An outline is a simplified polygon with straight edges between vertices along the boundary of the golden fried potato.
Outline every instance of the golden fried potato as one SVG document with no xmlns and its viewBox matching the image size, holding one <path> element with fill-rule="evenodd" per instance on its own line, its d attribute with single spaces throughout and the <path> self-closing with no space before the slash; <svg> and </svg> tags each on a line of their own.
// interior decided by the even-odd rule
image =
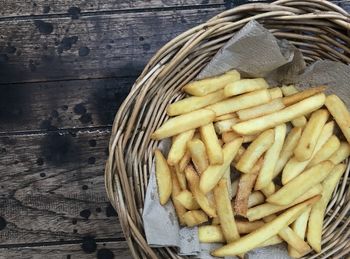
<svg viewBox="0 0 350 259">
<path fill-rule="evenodd" d="M 300 116 L 307 114 L 316 110 L 323 106 L 325 102 L 325 95 L 322 93 L 308 98 L 301 101 L 297 103 L 287 107 L 279 111 L 253 119 L 238 123 L 232 127 L 235 132 L 242 135 L 252 135 L 286 122 L 290 121 Z"/>
<path fill-rule="evenodd" d="M 174 166 L 179 163 L 181 159 L 185 154 L 187 147 L 187 142 L 191 140 L 192 139 L 195 132 L 195 130 L 193 129 L 188 131 L 181 133 L 173 138 L 172 145 L 168 154 L 168 158 L 167 161 L 169 165 Z"/>
<path fill-rule="evenodd" d="M 334 118 L 336 122 L 339 126 L 341 130 L 350 145 L 350 113 L 343 101 L 337 96 L 335 95 L 329 95 L 331 96 L 327 96 L 325 104 L 327 108 L 331 114 Z"/>
<path fill-rule="evenodd" d="M 178 101 L 169 105 L 167 109 L 167 114 L 170 116 L 174 116 L 183 114 L 191 112 L 205 107 L 223 100 L 227 98 L 224 94 L 224 90 L 220 90 L 215 92 L 214 92 L 207 95 L 198 97 L 198 96 L 189 97 Z"/>
<path fill-rule="evenodd" d="M 321 133 L 323 127 L 326 123 L 328 119 L 329 115 L 328 111 L 324 109 L 321 109 L 316 111 L 312 114 L 310 119 L 306 125 L 304 130 L 294 151 L 295 158 L 299 161 L 305 161 L 311 158 L 317 143 L 317 141 Z"/>
<path fill-rule="evenodd" d="M 192 166 L 188 166 L 185 168 L 185 172 L 186 178 L 189 184 L 189 187 L 195 199 L 201 208 L 208 216 L 213 217 L 217 217 L 216 211 L 215 207 L 213 207 L 206 196 L 199 188 L 199 177 L 197 173 Z"/>
<path fill-rule="evenodd" d="M 201 109 L 195 111 L 178 116 L 172 118 L 167 121 L 151 135 L 151 139 L 160 140 L 165 138 L 174 136 L 186 131 L 200 127 L 214 121 L 215 117 L 215 113 L 213 111 L 206 109 Z"/>
<path fill-rule="evenodd" d="M 275 126 L 274 142 L 266 152 L 264 157 L 264 161 L 261 169 L 258 175 L 255 185 L 255 190 L 261 190 L 265 188 L 270 184 L 272 184 L 273 176 L 273 174 L 283 146 L 287 130 L 286 124 L 281 124 L 276 127 Z"/>
<path fill-rule="evenodd" d="M 206 109 L 209 109 L 215 112 L 216 116 L 220 116 L 225 114 L 232 113 L 237 111 L 269 102 L 271 100 L 271 96 L 268 90 L 264 89 L 265 90 L 260 90 L 243 94 L 238 96 L 232 97 L 230 98 L 217 103 L 206 107 Z"/>
<path fill-rule="evenodd" d="M 285 184 L 284 185 L 304 171 L 304 170 L 315 155 L 328 140 L 332 135 L 333 134 L 334 126 L 334 121 L 331 121 L 326 124 L 322 129 L 321 133 L 313 153 L 310 159 L 302 162 L 298 161 L 295 157 L 293 157 L 288 161 L 283 170 L 282 177 L 282 184 Z"/>
<path fill-rule="evenodd" d="M 228 256 L 232 256 L 244 253 L 249 251 L 257 247 L 262 243 L 268 239 L 276 235 L 283 229 L 290 224 L 304 212 L 309 206 L 317 201 L 320 198 L 318 197 L 306 201 L 291 208 L 286 211 L 270 222 L 266 223 L 265 225 L 254 231 L 235 241 L 213 251 L 211 255 L 221 257 Z"/>
<path fill-rule="evenodd" d="M 211 165 L 217 165 L 222 164 L 224 159 L 223 156 L 223 152 L 214 128 L 213 124 L 209 122 L 209 124 L 203 126 L 199 128 L 199 131 L 202 139 L 205 145 L 210 164 Z"/>
<path fill-rule="evenodd" d="M 172 179 L 171 172 L 166 160 L 163 155 L 159 149 L 155 149 L 155 158 L 156 178 L 158 187 L 158 191 L 160 203 L 161 205 L 165 205 L 168 201 L 171 195 L 172 191 Z"/>
<path fill-rule="evenodd" d="M 237 161 L 236 168 L 241 172 L 246 173 L 250 173 L 255 164 L 258 160 L 263 154 L 263 153 L 271 147 L 273 143 L 275 138 L 275 134 L 273 128 L 262 133 L 251 143 L 238 162 Z"/>
<path fill-rule="evenodd" d="M 222 165 L 211 165 L 201 174 L 200 181 L 200 189 L 203 193 L 207 193 L 211 191 L 219 181 L 225 173 L 227 169 L 236 155 L 242 143 L 242 139 L 240 138 L 226 144 L 223 148 L 224 157 L 224 161 Z"/>
<path fill-rule="evenodd" d="M 315 185 L 323 181 L 328 175 L 334 167 L 333 163 L 327 160 L 323 162 L 308 169 L 298 176 L 293 179 L 285 185 L 278 191 L 267 198 L 268 202 L 279 205 L 287 205 L 291 203 Z"/>
<path fill-rule="evenodd" d="M 192 140 L 187 142 L 187 146 L 189 151 L 191 155 L 192 161 L 196 169 L 200 174 L 203 172 L 208 168 L 209 162 L 204 143 L 199 139 L 194 139 Z"/>
<path fill-rule="evenodd" d="M 215 187 L 213 192 L 214 194 L 216 208 L 218 217 L 220 221 L 221 228 L 225 239 L 228 243 L 233 241 L 239 239 L 240 236 L 236 225 L 229 197 L 228 191 L 226 187 L 227 185 L 226 180 L 220 180 L 216 187 Z"/>
<path fill-rule="evenodd" d="M 193 81 L 184 86 L 183 89 L 186 93 L 196 96 L 204 96 L 217 91 L 224 88 L 227 84 L 238 80 L 240 79 L 240 75 L 238 71 L 235 70 L 231 70 L 223 74 L 213 77 L 202 79 L 201 80 Z"/>
<path fill-rule="evenodd" d="M 184 215 L 183 217 L 185 222 L 188 227 L 193 227 L 199 225 L 208 221 L 208 216 L 201 210 L 193 210 L 191 211 L 187 211 Z"/>
<path fill-rule="evenodd" d="M 238 95 L 245 93 L 254 91 L 268 88 L 269 86 L 265 79 L 261 78 L 256 78 L 252 79 L 243 79 L 229 83 L 225 86 L 224 91 L 225 96 L 228 97 Z"/>
<path fill-rule="evenodd" d="M 310 214 L 307 233 L 307 240 L 311 246 L 317 253 L 321 253 L 321 240 L 324 216 L 327 205 L 331 198 L 333 192 L 336 186 L 346 169 L 346 164 L 339 164 L 334 167 L 332 171 L 322 183 L 323 188 L 322 195 L 321 199 L 317 202 L 315 204 L 312 208 Z"/>
</svg>

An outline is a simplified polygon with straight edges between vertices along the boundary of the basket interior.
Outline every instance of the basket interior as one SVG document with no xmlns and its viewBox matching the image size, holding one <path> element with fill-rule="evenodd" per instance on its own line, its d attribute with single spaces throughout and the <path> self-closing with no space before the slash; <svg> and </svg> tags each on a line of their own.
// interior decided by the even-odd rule
<svg viewBox="0 0 350 259">
<path fill-rule="evenodd" d="M 270 4 L 256 4 L 244 5 L 225 12 L 213 18 L 206 23 L 198 26 L 182 34 L 167 44 L 152 58 L 139 78 L 135 83 L 129 95 L 121 107 L 115 119 L 110 145 L 111 154 L 106 167 L 106 186 L 108 195 L 112 203 L 116 208 L 128 243 L 135 258 L 158 256 L 162 258 L 181 258 L 176 255 L 176 250 L 171 248 L 162 248 L 152 249 L 148 246 L 143 234 L 142 212 L 149 175 L 152 165 L 153 151 L 160 143 L 150 140 L 149 135 L 167 119 L 165 110 L 168 104 L 184 97 L 180 89 L 188 82 L 194 79 L 202 69 L 231 37 L 249 21 L 255 19 L 274 34 L 279 39 L 286 39 L 300 49 L 307 64 L 324 59 L 350 64 L 350 15 L 335 5 L 319 0 L 306 1 L 284 0 Z M 328 208 L 324 226 L 323 243 L 323 255 L 311 255 L 307 258 L 327 258 L 339 251 L 349 251 L 350 245 L 347 241 L 350 234 L 349 203 L 350 192 L 348 187 L 349 166 L 346 173 L 338 185 Z"/>
</svg>

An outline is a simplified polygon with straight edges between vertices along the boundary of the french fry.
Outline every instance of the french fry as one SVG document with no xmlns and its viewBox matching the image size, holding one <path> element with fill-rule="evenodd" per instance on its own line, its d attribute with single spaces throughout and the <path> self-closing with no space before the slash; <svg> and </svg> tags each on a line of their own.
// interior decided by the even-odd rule
<svg viewBox="0 0 350 259">
<path fill-rule="evenodd" d="M 311 247 L 290 228 L 290 227 L 287 226 L 278 232 L 278 236 L 284 240 L 288 245 L 292 247 L 299 253 L 303 256 L 311 251 Z M 265 222 L 269 222 L 277 218 L 276 217 L 275 215 L 271 215 L 263 219 Z M 312 198 L 314 199 L 318 199 L 321 197 L 317 196 L 319 197 Z M 310 208 L 308 207 L 307 206 L 306 210 Z"/>
<path fill-rule="evenodd" d="M 323 189 L 321 184 L 317 184 L 311 188 L 306 192 L 299 197 L 293 202 L 287 205 L 278 205 L 269 203 L 265 203 L 252 208 L 249 208 L 247 213 L 247 217 L 249 221 L 255 221 L 261 219 L 265 217 L 284 210 L 297 204 L 309 199 L 322 193 L 322 189 Z"/>
<path fill-rule="evenodd" d="M 256 192 L 252 192 L 249 196 L 248 201 L 248 209 L 257 205 L 264 203 L 265 199 L 264 193 L 263 195 L 260 191 L 254 191 Z"/>
<path fill-rule="evenodd" d="M 268 88 L 269 86 L 265 79 L 261 78 L 257 78 L 253 79 L 243 79 L 229 83 L 225 86 L 224 91 L 225 96 L 228 97 L 238 95 L 245 93 L 254 91 Z"/>
<path fill-rule="evenodd" d="M 178 164 L 181 159 L 185 154 L 187 146 L 187 142 L 192 139 L 195 132 L 195 130 L 194 129 L 181 133 L 173 138 L 172 145 L 169 151 L 167 161 L 170 166 L 174 166 L 174 165 Z"/>
<path fill-rule="evenodd" d="M 276 98 L 278 99 L 273 99 L 269 102 L 265 104 L 260 105 L 245 109 L 237 111 L 238 118 L 243 121 L 255 118 L 275 112 L 281 110 L 286 107 L 283 103 L 281 98 Z"/>
<path fill-rule="evenodd" d="M 325 104 L 327 108 L 331 114 L 334 118 L 348 142 L 350 145 L 350 113 L 343 101 L 337 96 L 335 95 L 329 95 L 331 96 L 327 96 Z"/>
<path fill-rule="evenodd" d="M 293 179 L 276 192 L 267 198 L 268 202 L 279 205 L 287 205 L 295 200 L 313 186 L 323 181 L 331 171 L 335 165 L 329 161 L 325 161 L 308 169 Z"/>
<path fill-rule="evenodd" d="M 224 243 L 225 241 L 225 239 L 220 226 L 218 225 L 205 225 L 207 226 L 202 226 L 198 227 L 198 237 L 200 242 L 203 243 Z"/>
<path fill-rule="evenodd" d="M 326 88 L 325 86 L 319 86 L 317 87 L 309 88 L 303 91 L 295 93 L 291 95 L 289 95 L 283 98 L 283 103 L 287 106 L 289 106 L 298 102 L 305 99 L 320 93 L 324 92 Z"/>
<path fill-rule="evenodd" d="M 292 125 L 295 127 L 303 127 L 307 124 L 307 120 L 305 116 L 301 116 L 296 118 L 292 120 L 291 121 Z"/>
<path fill-rule="evenodd" d="M 278 160 L 273 173 L 273 178 L 274 178 L 279 175 L 288 161 L 293 155 L 294 151 L 295 148 L 298 143 L 301 136 L 302 130 L 300 127 L 296 127 L 298 128 L 293 128 L 289 133 L 286 138 L 282 149 L 279 156 Z"/>
<path fill-rule="evenodd" d="M 230 118 L 232 119 L 222 120 L 214 123 L 215 130 L 218 135 L 222 134 L 226 132 L 232 131 L 232 126 L 238 123 L 239 121 L 239 119 L 237 118 Z"/>
<path fill-rule="evenodd" d="M 261 192 L 265 195 L 263 196 L 268 197 L 274 193 L 275 193 L 276 189 L 276 188 L 275 184 L 271 181 L 267 186 L 261 189 Z"/>
<path fill-rule="evenodd" d="M 294 151 L 295 158 L 299 161 L 305 161 L 311 158 L 323 127 L 326 123 L 329 116 L 328 110 L 323 109 L 319 109 L 321 110 L 316 111 L 312 114 L 310 119 L 306 125 L 304 130 L 298 143 Z"/>
<path fill-rule="evenodd" d="M 237 154 L 234 159 L 232 163 L 232 166 L 236 166 L 235 165 L 241 158 L 244 153 L 245 153 L 246 149 L 242 146 L 241 146 L 238 151 Z"/>
<path fill-rule="evenodd" d="M 215 200 L 213 191 L 209 191 L 211 192 L 206 193 L 206 196 L 209 202 L 210 206 L 216 208 L 215 204 Z"/>
<path fill-rule="evenodd" d="M 186 190 L 187 188 L 187 183 L 185 175 L 183 171 L 180 171 L 180 169 L 178 165 L 177 164 L 174 168 L 177 178 L 179 184 L 182 190 Z"/>
<path fill-rule="evenodd" d="M 259 245 L 258 247 L 263 247 L 270 246 L 282 243 L 283 241 L 280 237 L 276 235 L 277 236 L 274 236 L 268 239 Z"/>
<path fill-rule="evenodd" d="M 194 139 L 187 142 L 187 146 L 189 151 L 191 155 L 192 161 L 196 169 L 200 174 L 205 171 L 208 167 L 209 164 L 205 146 L 203 142 L 199 139 Z"/>
<path fill-rule="evenodd" d="M 210 164 L 213 165 L 222 164 L 223 162 L 223 152 L 215 131 L 214 127 L 212 123 L 203 126 L 199 128 L 199 131 L 202 139 L 205 145 L 209 160 Z"/>
<path fill-rule="evenodd" d="M 224 160 L 222 165 L 211 165 L 201 174 L 200 181 L 200 189 L 203 193 L 207 193 L 212 190 L 222 177 L 234 158 L 238 151 L 242 143 L 242 139 L 240 138 L 226 144 L 223 148 Z"/>
<path fill-rule="evenodd" d="M 282 184 L 285 184 L 297 176 L 302 172 L 303 172 L 311 160 L 320 149 L 328 140 L 332 135 L 333 134 L 334 126 L 335 125 L 334 121 L 330 121 L 332 122 L 329 122 L 323 127 L 315 148 L 313 154 L 310 159 L 302 162 L 298 161 L 295 157 L 293 157 L 288 161 L 283 170 L 282 177 Z"/>
<path fill-rule="evenodd" d="M 226 99 L 225 95 L 224 94 L 224 90 L 221 90 L 214 92 L 207 95 L 198 97 L 199 96 L 194 96 L 183 99 L 171 104 L 167 107 L 167 114 L 170 116 L 174 116 L 183 114 L 197 110 Z"/>
<path fill-rule="evenodd" d="M 237 114 L 235 113 L 227 113 L 229 114 L 220 115 L 222 116 L 217 116 L 214 121 L 216 122 L 219 121 L 226 120 L 234 118 L 237 118 Z"/>
<path fill-rule="evenodd" d="M 201 208 L 207 215 L 211 217 L 215 217 L 217 216 L 215 207 L 212 206 L 209 201 L 205 194 L 199 189 L 199 177 L 196 172 L 192 166 L 188 166 L 185 168 L 185 172 L 186 178 L 189 184 L 189 187 L 195 199 Z"/>
<path fill-rule="evenodd" d="M 256 230 L 248 234 L 233 242 L 215 250 L 212 253 L 213 256 L 223 257 L 226 256 L 232 256 L 244 253 L 257 247 L 266 240 L 276 235 L 284 228 L 290 224 L 300 215 L 312 204 L 320 198 L 318 197 L 306 201 L 291 208 L 263 226 Z"/>
<path fill-rule="evenodd" d="M 317 253 L 321 253 L 321 241 L 323 222 L 325 212 L 327 205 L 331 198 L 333 192 L 338 182 L 346 169 L 346 164 L 339 164 L 334 167 L 331 173 L 327 177 L 322 184 L 323 188 L 322 195 L 321 199 L 312 207 L 310 215 L 307 233 L 307 240 L 311 246 Z"/>
<path fill-rule="evenodd" d="M 237 193 L 238 189 L 239 179 L 237 179 L 233 181 L 231 185 L 232 193 L 233 195 L 231 199 L 235 197 Z"/>
<path fill-rule="evenodd" d="M 307 114 L 316 110 L 323 106 L 325 101 L 325 95 L 322 93 L 308 98 L 274 113 L 262 116 L 258 118 L 253 119 L 238 123 L 232 127 L 235 132 L 239 134 L 246 135 L 252 135 L 276 126 L 280 124 L 285 123 L 300 116 Z"/>
<path fill-rule="evenodd" d="M 289 96 L 295 94 L 299 92 L 293 85 L 289 85 L 291 86 L 282 86 L 281 89 L 282 91 L 284 96 Z M 300 116 L 300 117 L 293 119 L 291 122 L 294 127 L 304 127 L 306 125 L 307 121 L 306 117 L 304 116 Z"/>
<path fill-rule="evenodd" d="M 220 218 L 216 217 L 212 219 L 212 225 L 219 225 L 220 223 L 219 219 Z"/>
<path fill-rule="evenodd" d="M 197 128 L 201 126 L 205 125 L 211 122 L 215 119 L 215 114 L 213 111 L 206 109 L 202 109 L 185 114 L 172 118 L 167 121 L 151 135 L 151 139 L 160 140 L 165 138 L 174 136 L 186 131 Z"/>
<path fill-rule="evenodd" d="M 307 167 L 309 167 L 313 166 L 330 158 L 335 151 L 340 147 L 340 142 L 336 135 L 332 135 L 328 140 L 314 156 L 312 160 L 309 163 Z"/>
<path fill-rule="evenodd" d="M 289 96 L 295 94 L 299 92 L 294 85 L 287 85 L 289 86 L 283 85 L 281 88 L 281 90 L 284 96 Z"/>
<path fill-rule="evenodd" d="M 341 142 L 339 147 L 331 156 L 328 160 L 329 160 L 335 164 L 338 164 L 345 160 L 350 154 L 350 146 L 349 144 L 345 142 Z"/>
<path fill-rule="evenodd" d="M 184 215 L 183 217 L 185 222 L 188 227 L 193 227 L 199 225 L 208 221 L 208 216 L 201 210 L 193 210 L 191 211 L 187 211 Z"/>
<path fill-rule="evenodd" d="M 187 150 L 189 149 L 187 149 L 184 155 L 181 159 L 178 166 L 179 166 L 179 170 L 180 172 L 184 172 L 185 167 L 188 165 L 191 160 L 191 155 L 189 151 Z"/>
<path fill-rule="evenodd" d="M 163 155 L 159 149 L 155 149 L 155 159 L 156 177 L 158 188 L 159 200 L 161 205 L 165 205 L 168 201 L 172 193 L 172 179 L 171 172 L 166 160 Z"/>
<path fill-rule="evenodd" d="M 309 215 L 310 215 L 311 207 L 310 207 L 304 212 L 293 222 L 291 227 L 294 232 L 303 240 L 304 240 L 306 233 L 307 226 Z M 291 246 L 289 244 L 288 248 L 288 252 L 290 256 L 294 258 L 299 258 L 303 256 L 296 250 Z"/>
<path fill-rule="evenodd" d="M 243 143 L 248 143 L 254 141 L 257 137 L 259 135 L 249 135 L 241 136 L 236 133 L 232 131 L 232 128 L 231 131 L 225 132 L 222 133 L 222 139 L 224 143 L 228 143 L 234 140 L 235 139 L 239 138 L 243 138 Z"/>
<path fill-rule="evenodd" d="M 206 109 L 209 109 L 215 112 L 216 116 L 220 116 L 226 114 L 238 111 L 239 110 L 244 109 L 255 106 L 265 103 L 269 102 L 271 100 L 271 96 L 268 90 L 264 89 L 265 90 L 260 90 L 243 94 L 238 96 L 232 97 L 230 98 L 217 103 L 206 107 Z"/>
<path fill-rule="evenodd" d="M 183 89 L 186 93 L 196 96 L 204 96 L 210 93 L 215 92 L 219 90 L 224 88 L 227 84 L 238 80 L 240 79 L 240 74 L 235 70 L 230 70 L 230 71 L 218 76 L 207 78 L 201 80 L 193 81 L 184 86 Z"/>
<path fill-rule="evenodd" d="M 252 169 L 254 165 L 263 154 L 263 153 L 271 147 L 274 141 L 275 135 L 274 131 L 275 130 L 271 129 L 262 133 L 251 143 L 238 162 L 237 161 L 236 167 L 240 172 L 247 173 L 251 172 Z"/>
<path fill-rule="evenodd" d="M 196 210 L 200 208 L 199 204 L 197 202 L 194 198 L 191 192 L 187 190 L 182 190 L 175 196 L 175 200 L 181 204 L 182 206 L 188 210 Z"/>
<path fill-rule="evenodd" d="M 275 99 L 283 97 L 282 92 L 280 87 L 275 87 L 273 88 L 269 88 L 269 92 L 271 96 L 272 99 Z"/>
<path fill-rule="evenodd" d="M 176 198 L 181 192 L 181 188 L 178 181 L 176 176 L 172 170 L 171 178 L 172 176 L 172 192 L 171 197 L 179 222 L 179 224 L 183 226 L 184 225 L 186 224 L 184 220 L 184 215 L 187 211 L 186 209 Z"/>
<path fill-rule="evenodd" d="M 215 201 L 217 212 L 220 222 L 222 231 L 226 241 L 231 242 L 240 238 L 240 237 L 235 221 L 230 201 L 228 192 L 226 187 L 227 185 L 226 180 L 220 180 L 216 187 L 215 187 L 213 192 L 214 194 Z"/>
<path fill-rule="evenodd" d="M 236 133 L 232 131 L 227 131 L 229 132 L 223 132 L 221 138 L 222 136 L 222 139 L 224 143 L 228 143 L 240 137 L 241 136 Z"/>
<path fill-rule="evenodd" d="M 283 146 L 286 134 L 287 129 L 286 124 L 282 124 L 275 127 L 274 142 L 266 152 L 264 157 L 264 161 L 261 169 L 258 175 L 255 185 L 255 190 L 261 190 L 265 188 L 270 184 L 274 184 L 272 183 L 273 177 L 273 173 L 275 169 L 279 156 Z"/>
<path fill-rule="evenodd" d="M 202 243 L 224 243 L 225 239 L 221 228 L 219 225 L 208 225 L 204 226 L 199 226 L 198 229 L 198 233 L 199 241 Z M 264 221 L 249 222 L 240 220 L 240 221 L 237 220 L 236 222 L 238 230 L 240 234 L 245 234 L 250 233 L 255 230 L 264 225 Z M 263 243 L 264 244 L 263 246 L 273 245 L 282 242 L 282 240 L 276 236 L 272 238 Z"/>
<path fill-rule="evenodd" d="M 256 230 L 264 225 L 264 222 L 262 221 L 256 221 L 252 222 L 240 220 L 236 220 L 236 223 L 239 234 L 247 234 L 252 232 Z"/>
<path fill-rule="evenodd" d="M 241 174 L 238 186 L 238 190 L 235 198 L 234 209 L 235 213 L 242 216 L 246 216 L 246 215 L 248 208 L 248 200 L 256 180 L 257 176 L 258 173 L 261 168 L 263 161 L 262 157 L 260 159 L 253 168 L 249 174 Z"/>
<path fill-rule="evenodd" d="M 231 179 L 231 170 L 230 165 L 226 170 L 222 178 L 222 179 L 226 180 L 227 188 L 229 195 L 229 199 L 231 200 L 233 196 L 232 184 Z"/>
</svg>

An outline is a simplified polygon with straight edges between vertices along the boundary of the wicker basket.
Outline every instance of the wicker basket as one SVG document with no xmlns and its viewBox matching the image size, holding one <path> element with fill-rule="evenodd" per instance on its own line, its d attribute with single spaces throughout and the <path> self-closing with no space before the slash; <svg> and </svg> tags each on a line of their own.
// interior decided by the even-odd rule
<svg viewBox="0 0 350 259">
<path fill-rule="evenodd" d="M 118 111 L 114 122 L 110 144 L 110 152 L 105 171 L 105 183 L 109 199 L 118 212 L 120 222 L 127 242 L 134 258 L 183 258 L 176 254 L 176 250 L 172 248 L 150 248 L 146 241 L 143 229 L 142 214 L 144 199 L 153 157 L 153 150 L 159 143 L 150 140 L 150 134 L 167 119 L 165 110 L 168 104 L 184 96 L 180 90 L 183 85 L 192 80 L 224 44 L 242 27 L 251 20 L 256 19 L 267 28 L 278 38 L 284 38 L 288 40 L 301 50 L 307 63 L 322 59 L 327 59 L 350 64 L 350 15 L 345 11 L 336 5 L 324 0 L 310 0 L 306 1 L 290 0 L 280 0 L 270 4 L 260 3 L 243 5 L 219 14 L 208 21 L 183 33 L 168 43 L 155 54 L 133 86 L 130 93 Z M 349 166 L 347 172 L 338 186 L 332 200 L 327 209 L 328 214 L 324 226 L 322 254 L 309 254 L 307 258 L 340 258 L 350 254 L 350 220 L 349 213 L 350 209 Z"/>
</svg>

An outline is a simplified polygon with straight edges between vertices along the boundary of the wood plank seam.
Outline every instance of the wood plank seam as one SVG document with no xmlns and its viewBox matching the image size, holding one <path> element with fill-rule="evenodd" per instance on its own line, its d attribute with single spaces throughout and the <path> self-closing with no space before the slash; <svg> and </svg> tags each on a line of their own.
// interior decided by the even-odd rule
<svg viewBox="0 0 350 259">
<path fill-rule="evenodd" d="M 199 10 L 204 8 L 209 9 L 214 9 L 221 8 L 227 6 L 226 4 L 211 4 L 205 5 L 206 4 L 198 6 L 198 5 L 179 6 L 161 7 L 142 8 L 128 9 L 105 10 L 103 11 L 81 12 L 79 16 L 81 17 L 88 16 L 98 16 L 109 15 L 119 14 L 142 13 L 158 12 L 171 11 L 195 10 Z M 0 21 L 19 21 L 37 19 L 65 18 L 69 18 L 71 15 L 67 13 L 60 13 L 58 14 L 48 14 L 34 15 L 12 16 L 6 16 L 0 17 Z"/>
</svg>

